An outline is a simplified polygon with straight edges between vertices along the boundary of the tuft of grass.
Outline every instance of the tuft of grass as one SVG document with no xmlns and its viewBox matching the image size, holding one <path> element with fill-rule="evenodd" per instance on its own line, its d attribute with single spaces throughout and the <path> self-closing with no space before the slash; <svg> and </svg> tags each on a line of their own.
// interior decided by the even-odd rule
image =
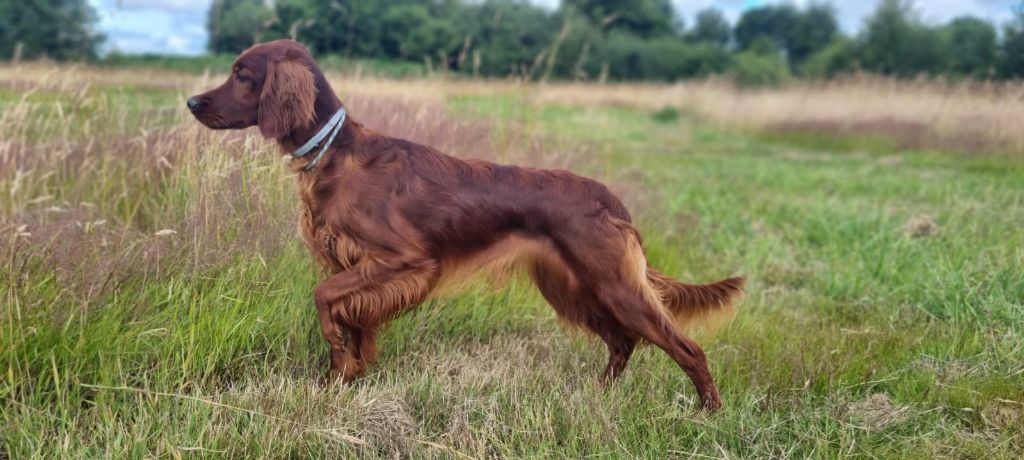
<svg viewBox="0 0 1024 460">
<path fill-rule="evenodd" d="M 623 197 L 641 228 L 651 264 L 690 283 L 740 274 L 750 283 L 735 323 L 715 336 L 699 336 L 727 405 L 723 413 L 702 416 L 690 384 L 671 360 L 653 347 L 641 347 L 621 381 L 605 388 L 596 380 L 607 359 L 601 341 L 561 328 L 539 295 L 521 278 L 496 292 L 481 285 L 454 297 L 431 301 L 394 321 L 379 341 L 380 361 L 365 378 L 346 386 L 322 384 L 328 360 L 310 294 L 321 275 L 294 236 L 295 187 L 275 149 L 250 133 L 210 132 L 193 123 L 183 108 L 184 97 L 216 80 L 163 71 L 34 64 L 0 69 L 0 324 L 0 457 L 468 457 L 973 457 L 1016 458 L 1024 454 L 1024 301 L 1024 232 L 1024 169 L 1018 154 L 996 158 L 911 148 L 858 131 L 833 144 L 824 132 L 809 139 L 766 122 L 811 116 L 798 111 L 763 112 L 754 120 L 736 112 L 713 112 L 709 101 L 731 100 L 748 108 L 801 95 L 819 96 L 841 114 L 873 103 L 838 97 L 833 86 L 797 92 L 792 87 L 733 95 L 726 89 L 702 103 L 687 103 L 691 88 L 650 86 L 514 85 L 502 82 L 397 81 L 335 78 L 354 117 L 369 126 L 462 156 L 572 170 L 599 178 Z M 913 99 L 933 109 L 952 97 L 962 102 L 948 113 L 980 112 L 986 118 L 1006 108 L 992 101 L 918 88 Z M 933 124 L 916 109 L 899 115 Z"/>
<path fill-rule="evenodd" d="M 674 123 L 678 121 L 680 117 L 679 110 L 673 107 L 664 107 L 651 113 L 651 118 L 655 121 L 661 123 Z"/>
</svg>

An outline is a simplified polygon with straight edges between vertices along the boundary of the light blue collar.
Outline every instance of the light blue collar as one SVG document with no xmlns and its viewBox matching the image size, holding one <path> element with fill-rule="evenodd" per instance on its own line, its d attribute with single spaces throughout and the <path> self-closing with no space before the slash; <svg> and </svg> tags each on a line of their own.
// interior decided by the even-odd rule
<svg viewBox="0 0 1024 460">
<path fill-rule="evenodd" d="M 347 112 L 343 105 L 321 129 L 319 132 L 310 139 L 301 147 L 292 153 L 293 158 L 302 157 L 308 154 L 330 133 L 330 136 L 316 157 L 304 167 L 304 171 L 309 171 L 315 167 L 332 144 L 336 136 L 341 129 L 345 121 Z"/>
</svg>

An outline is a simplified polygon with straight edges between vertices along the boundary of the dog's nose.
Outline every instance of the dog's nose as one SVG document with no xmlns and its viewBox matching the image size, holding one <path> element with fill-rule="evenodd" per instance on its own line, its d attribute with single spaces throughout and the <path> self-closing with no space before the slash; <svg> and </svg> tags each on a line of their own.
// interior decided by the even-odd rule
<svg viewBox="0 0 1024 460">
<path fill-rule="evenodd" d="M 192 97 L 188 99 L 186 103 L 190 111 L 195 111 L 199 108 L 201 104 L 201 100 L 197 97 Z"/>
</svg>

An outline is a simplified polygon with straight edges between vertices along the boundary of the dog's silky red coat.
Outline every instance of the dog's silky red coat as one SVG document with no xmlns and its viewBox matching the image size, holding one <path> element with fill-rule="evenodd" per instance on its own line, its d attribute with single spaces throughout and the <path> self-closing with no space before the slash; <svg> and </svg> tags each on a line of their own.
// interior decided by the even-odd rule
<svg viewBox="0 0 1024 460">
<path fill-rule="evenodd" d="M 324 337 L 330 345 L 332 375 L 347 380 L 358 377 L 374 359 L 377 330 L 390 319 L 420 304 L 442 285 L 478 269 L 514 263 L 526 267 L 536 285 L 560 317 L 598 335 L 607 345 L 611 357 L 602 376 L 609 381 L 622 373 L 639 339 L 649 341 L 667 352 L 692 380 L 706 409 L 717 410 L 722 404 L 700 346 L 682 334 L 680 327 L 695 317 L 730 309 L 734 297 L 742 291 L 743 279 L 733 278 L 707 285 L 685 285 L 648 267 L 639 236 L 624 205 L 602 184 L 570 173 L 455 159 L 428 147 L 376 133 L 350 117 L 316 169 L 302 171 L 313 155 L 292 160 L 302 202 L 300 232 L 310 249 L 331 274 L 316 287 L 314 295 Z M 308 51 L 296 41 L 281 40 L 254 46 L 237 57 L 227 83 L 189 100 L 189 108 L 200 122 L 213 129 L 236 129 L 257 126 L 264 136 L 275 141 L 288 152 L 310 140 L 342 105 Z"/>
</svg>

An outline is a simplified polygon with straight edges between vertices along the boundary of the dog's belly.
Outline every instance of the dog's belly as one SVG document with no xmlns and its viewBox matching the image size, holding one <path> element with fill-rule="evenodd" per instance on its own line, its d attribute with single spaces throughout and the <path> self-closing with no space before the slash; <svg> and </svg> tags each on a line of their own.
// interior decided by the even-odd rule
<svg viewBox="0 0 1024 460">
<path fill-rule="evenodd" d="M 445 257 L 441 259 L 441 276 L 430 297 L 453 294 L 484 277 L 495 285 L 499 285 L 519 268 L 527 268 L 533 264 L 542 265 L 550 270 L 559 270 L 566 274 L 572 289 L 577 285 L 575 277 L 551 240 L 542 236 L 529 236 L 516 233 L 512 233 L 477 251 L 457 256 Z"/>
</svg>

